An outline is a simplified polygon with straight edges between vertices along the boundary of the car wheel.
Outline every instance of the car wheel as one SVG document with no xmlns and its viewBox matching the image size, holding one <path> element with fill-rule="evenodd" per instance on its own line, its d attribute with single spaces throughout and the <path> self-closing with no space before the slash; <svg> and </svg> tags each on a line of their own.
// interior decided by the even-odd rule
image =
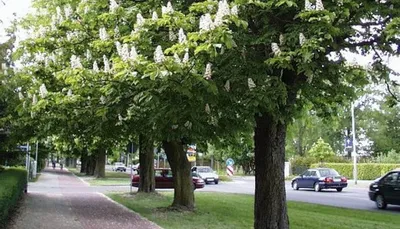
<svg viewBox="0 0 400 229">
<path fill-rule="evenodd" d="M 378 195 L 377 197 L 376 195 L 376 205 L 378 209 L 386 209 L 387 205 L 387 203 L 385 201 L 383 196 L 382 195 Z"/>
<path fill-rule="evenodd" d="M 321 188 L 318 182 L 317 181 L 314 185 L 314 191 L 316 192 L 320 192 L 321 190 Z"/>
<path fill-rule="evenodd" d="M 294 181 L 292 184 L 292 188 L 295 190 L 299 190 L 298 184 L 297 181 Z"/>
<path fill-rule="evenodd" d="M 219 182 L 220 181 L 216 180 L 213 182 L 217 185 Z"/>
<path fill-rule="evenodd" d="M 337 192 L 342 192 L 343 188 L 337 188 L 337 190 L 336 188 Z"/>
</svg>

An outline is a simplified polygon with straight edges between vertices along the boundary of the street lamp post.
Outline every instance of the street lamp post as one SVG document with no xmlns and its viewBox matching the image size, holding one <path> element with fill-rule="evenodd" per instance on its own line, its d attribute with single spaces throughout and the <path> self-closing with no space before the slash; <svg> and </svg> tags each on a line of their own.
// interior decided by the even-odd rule
<svg viewBox="0 0 400 229">
<path fill-rule="evenodd" d="M 352 102 L 351 107 L 352 120 L 352 124 L 353 144 L 352 143 L 353 149 L 353 176 L 355 184 L 357 184 L 357 157 L 356 146 L 357 142 L 356 141 L 355 124 L 354 106 L 354 102 Z"/>
</svg>

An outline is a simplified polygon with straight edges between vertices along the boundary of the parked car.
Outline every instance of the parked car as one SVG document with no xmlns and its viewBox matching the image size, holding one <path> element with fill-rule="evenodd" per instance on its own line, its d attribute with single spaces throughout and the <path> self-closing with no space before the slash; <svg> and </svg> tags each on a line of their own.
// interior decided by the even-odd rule
<svg viewBox="0 0 400 229">
<path fill-rule="evenodd" d="M 211 167 L 207 166 L 196 166 L 192 167 L 192 172 L 194 172 L 198 174 L 198 176 L 204 180 L 206 184 L 213 182 L 216 184 L 220 183 L 219 182 L 219 176 L 215 173 L 217 172 L 213 171 Z"/>
<path fill-rule="evenodd" d="M 369 198 L 376 203 L 377 208 L 381 209 L 385 209 L 388 204 L 396 205 L 400 205 L 400 168 L 398 168 L 377 179 L 370 185 L 369 190 Z"/>
<path fill-rule="evenodd" d="M 155 169 L 155 186 L 157 189 L 161 189 L 174 188 L 172 171 L 169 169 L 164 168 L 162 169 Z M 192 175 L 192 180 L 194 189 L 197 189 L 204 188 L 205 185 L 204 180 L 194 175 L 193 177 Z M 132 178 L 132 186 L 137 187 L 139 186 L 140 179 L 140 175 L 133 175 Z"/>
<path fill-rule="evenodd" d="M 297 190 L 300 188 L 313 188 L 317 193 L 323 189 L 335 189 L 340 193 L 348 184 L 347 179 L 339 174 L 336 170 L 329 168 L 318 168 L 316 169 L 309 169 L 299 176 L 293 179 L 291 183 L 293 190 Z"/>
<path fill-rule="evenodd" d="M 126 168 L 124 163 L 120 162 L 116 162 L 116 164 L 115 162 L 112 168 L 113 171 L 117 171 L 126 172 Z"/>
</svg>

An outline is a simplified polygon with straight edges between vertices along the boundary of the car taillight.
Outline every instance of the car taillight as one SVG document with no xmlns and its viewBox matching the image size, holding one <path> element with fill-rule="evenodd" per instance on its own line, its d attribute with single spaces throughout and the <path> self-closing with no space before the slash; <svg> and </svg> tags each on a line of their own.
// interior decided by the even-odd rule
<svg viewBox="0 0 400 229">
<path fill-rule="evenodd" d="M 330 183 L 333 182 L 333 178 L 331 177 L 326 177 L 325 180 L 326 183 Z"/>
<path fill-rule="evenodd" d="M 341 180 L 341 182 L 347 182 L 347 178 L 346 177 L 342 177 Z"/>
</svg>

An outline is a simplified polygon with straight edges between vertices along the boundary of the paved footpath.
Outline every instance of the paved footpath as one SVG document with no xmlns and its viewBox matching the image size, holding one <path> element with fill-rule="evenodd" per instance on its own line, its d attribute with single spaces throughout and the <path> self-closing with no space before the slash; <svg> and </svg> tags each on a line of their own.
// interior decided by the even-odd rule
<svg viewBox="0 0 400 229">
<path fill-rule="evenodd" d="M 28 192 L 23 199 L 21 206 L 10 223 L 8 229 L 106 229 L 110 228 L 127 229 L 159 229 L 160 227 L 153 223 L 141 217 L 137 214 L 115 203 L 100 193 L 94 191 L 86 184 L 69 172 L 64 170 L 54 169 L 45 169 L 41 174 L 38 181 L 29 184 Z"/>
</svg>

